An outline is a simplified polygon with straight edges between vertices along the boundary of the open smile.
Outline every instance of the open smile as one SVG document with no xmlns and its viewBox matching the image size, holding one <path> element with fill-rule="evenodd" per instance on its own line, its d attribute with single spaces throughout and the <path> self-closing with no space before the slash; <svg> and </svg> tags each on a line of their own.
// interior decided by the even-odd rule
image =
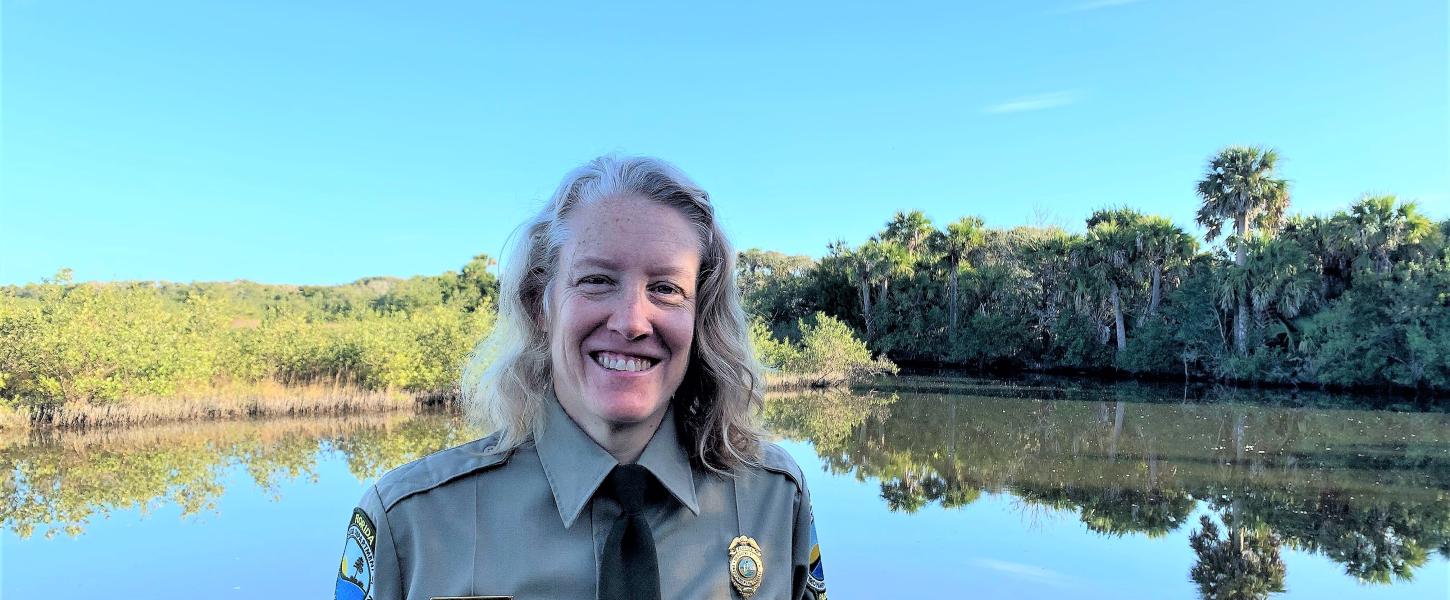
<svg viewBox="0 0 1450 600">
<path fill-rule="evenodd" d="M 659 359 L 604 351 L 589 353 L 594 362 L 606 370 L 624 372 L 640 372 L 649 370 L 659 363 Z"/>
</svg>

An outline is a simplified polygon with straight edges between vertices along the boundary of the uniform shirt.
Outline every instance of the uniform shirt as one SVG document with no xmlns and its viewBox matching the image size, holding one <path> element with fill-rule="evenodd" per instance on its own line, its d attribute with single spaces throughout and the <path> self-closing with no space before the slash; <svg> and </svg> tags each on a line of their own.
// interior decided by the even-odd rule
<svg viewBox="0 0 1450 600">
<path fill-rule="evenodd" d="M 393 470 L 366 492 L 352 516 L 336 588 L 337 600 L 429 599 L 443 597 L 511 597 L 519 600 L 596 598 L 600 552 L 621 509 L 614 500 L 594 493 L 618 462 L 578 427 L 555 401 L 548 401 L 544 428 L 535 440 L 510 451 L 494 451 L 494 435 L 439 452 Z M 732 585 L 729 549 L 734 538 L 747 535 L 758 543 L 763 563 L 760 585 L 751 600 L 797 599 L 822 600 L 826 597 L 807 488 L 798 465 L 775 444 L 764 445 L 760 466 L 743 468 L 734 479 L 694 469 L 679 441 L 673 417 L 668 413 L 637 461 L 662 483 L 644 511 L 656 543 L 662 599 L 729 599 L 742 597 Z"/>
</svg>

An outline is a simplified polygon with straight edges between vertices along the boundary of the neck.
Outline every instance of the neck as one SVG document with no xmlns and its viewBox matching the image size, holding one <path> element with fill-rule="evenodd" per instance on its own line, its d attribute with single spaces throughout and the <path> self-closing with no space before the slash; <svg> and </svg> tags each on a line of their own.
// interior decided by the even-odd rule
<svg viewBox="0 0 1450 600">
<path fill-rule="evenodd" d="M 663 410 L 642 422 L 625 424 L 603 423 L 586 423 L 572 414 L 566 404 L 561 403 L 561 407 L 586 435 L 612 456 L 621 464 L 631 464 L 636 462 L 642 454 L 645 448 L 659 428 L 667 411 Z"/>
</svg>

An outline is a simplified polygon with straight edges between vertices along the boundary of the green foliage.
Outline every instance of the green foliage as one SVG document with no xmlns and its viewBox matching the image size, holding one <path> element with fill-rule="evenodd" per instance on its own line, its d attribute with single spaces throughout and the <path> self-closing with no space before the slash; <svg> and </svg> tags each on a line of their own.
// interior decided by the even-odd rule
<svg viewBox="0 0 1450 600">
<path fill-rule="evenodd" d="M 752 320 L 750 332 L 757 359 L 765 366 L 782 374 L 790 381 L 797 381 L 811 387 L 826 387 L 859 383 L 883 374 L 895 374 L 898 368 L 887 359 L 873 359 L 867 347 L 846 324 L 823 313 L 816 313 L 798 322 L 800 341 L 795 343 L 775 338 L 759 316 Z"/>
<path fill-rule="evenodd" d="M 823 313 L 817 313 L 800 323 L 801 347 L 794 360 L 786 365 L 786 371 L 811 375 L 815 380 L 817 386 L 841 383 L 857 383 L 882 374 L 895 374 L 898 368 L 887 359 L 873 359 L 865 344 L 844 323 Z"/>
<path fill-rule="evenodd" d="M 757 360 L 768 369 L 779 371 L 797 362 L 800 351 L 796 346 L 786 340 L 776 338 L 763 318 L 756 316 L 750 321 L 750 334 L 752 346 Z"/>
<path fill-rule="evenodd" d="M 491 262 L 479 256 L 465 268 L 465 276 L 416 277 L 408 280 L 370 279 L 335 288 L 267 286 L 250 283 L 181 285 L 166 283 L 71 284 L 66 270 L 43 284 L 0 289 L 0 397 L 42 416 L 68 402 L 100 404 L 141 397 L 166 397 L 188 387 L 204 387 L 217 382 L 256 382 L 273 379 L 287 383 L 337 382 L 373 389 L 391 389 L 417 393 L 448 393 L 456 387 L 464 356 L 493 326 L 496 283 L 479 266 Z"/>
<path fill-rule="evenodd" d="M 1330 215 L 1285 217 L 1289 199 L 1287 181 L 1276 174 L 1278 155 L 1271 150 L 1235 146 L 1212 156 L 1197 189 L 1203 202 L 1196 219 L 1226 245 L 1201 252 L 1197 240 L 1165 218 L 1124 207 L 1101 209 L 1089 216 L 1081 235 L 1053 228 L 988 229 L 976 217 L 964 217 L 939 229 L 920 211 L 899 211 L 859 247 L 838 240 L 818 262 L 754 250 L 741 255 L 742 293 L 767 330 L 796 338 L 799 318 L 819 310 L 855 328 L 870 351 L 904 362 L 960 365 L 981 369 L 1081 369 L 1301 385 L 1450 390 L 1450 304 L 1445 295 L 1450 288 L 1450 221 L 1432 222 L 1414 205 L 1389 196 L 1367 196 Z"/>
<path fill-rule="evenodd" d="M 1201 518 L 1201 529 L 1190 536 L 1190 545 L 1199 558 L 1189 576 L 1197 585 L 1203 598 L 1210 600 L 1265 600 L 1271 593 L 1284 591 L 1285 566 L 1279 552 L 1281 541 L 1278 536 L 1268 531 L 1250 531 L 1233 527 L 1226 538 L 1220 539 L 1218 526 L 1208 517 Z"/>
<path fill-rule="evenodd" d="M 1115 365 L 1119 368 L 1134 373 L 1171 373 L 1183 367 L 1184 347 L 1175 337 L 1172 329 L 1162 321 L 1155 319 L 1144 324 L 1137 329 L 1134 336 L 1129 340 L 1125 351 L 1114 356 Z"/>
</svg>

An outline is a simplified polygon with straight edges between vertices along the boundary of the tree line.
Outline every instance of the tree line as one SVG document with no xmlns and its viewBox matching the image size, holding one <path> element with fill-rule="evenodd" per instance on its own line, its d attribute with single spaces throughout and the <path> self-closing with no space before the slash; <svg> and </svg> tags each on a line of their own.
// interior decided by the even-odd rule
<svg viewBox="0 0 1450 600">
<path fill-rule="evenodd" d="M 1102 208 L 1089 215 L 1080 234 L 1049 225 L 993 229 L 969 215 L 940 227 L 919 211 L 899 211 L 869 240 L 854 246 L 837 240 L 820 260 L 757 249 L 740 253 L 740 278 L 748 309 L 764 320 L 775 335 L 792 338 L 802 317 L 819 312 L 840 318 L 859 331 L 870 350 L 904 363 L 964 366 L 981 370 L 1075 370 L 1343 388 L 1450 390 L 1450 219 L 1434 222 L 1413 203 L 1388 195 L 1366 195 L 1330 215 L 1288 215 L 1291 186 L 1278 172 L 1279 154 L 1259 147 L 1229 147 L 1210 157 L 1194 190 L 1201 201 L 1195 222 L 1204 227 L 1207 245 L 1165 217 L 1125 207 Z"/>
<path fill-rule="evenodd" d="M 244 281 L 179 284 L 164 282 L 73 283 L 68 269 L 41 283 L 0 288 L 0 429 L 26 429 L 34 424 L 76 427 L 103 424 L 126 425 L 174 420 L 408 409 L 417 400 L 450 402 L 457 398 L 465 359 L 495 325 L 498 284 L 489 255 L 478 255 L 457 271 L 409 278 L 372 277 L 337 286 L 268 285 Z M 796 340 L 775 339 L 758 320 L 751 327 L 758 356 L 771 367 L 767 382 L 774 387 L 825 387 L 849 384 L 896 369 L 888 360 L 876 359 L 848 326 L 827 315 L 810 315 Z"/>
<path fill-rule="evenodd" d="M 820 260 L 756 249 L 740 252 L 737 269 L 758 358 L 772 369 L 772 385 L 841 385 L 895 370 L 894 363 L 956 365 L 981 370 L 1073 370 L 1303 385 L 1444 391 L 1450 384 L 1450 219 L 1434 223 L 1412 203 L 1389 196 L 1367 196 L 1328 216 L 1286 216 L 1291 194 L 1274 151 L 1234 146 L 1211 157 L 1196 188 L 1207 243 L 1223 237 L 1223 246 L 1209 248 L 1169 219 L 1121 206 L 1093 211 L 1080 234 L 1053 227 L 988 228 L 978 217 L 963 217 L 940 228 L 919 211 L 899 211 L 870 239 L 854 247 L 838 240 Z M 0 429 L 28 417 L 45 421 L 69 405 L 100 406 L 135 398 L 167 399 L 188 390 L 241 389 L 253 384 L 330 385 L 435 397 L 455 394 L 467 352 L 493 328 L 498 287 L 493 258 L 479 254 L 457 271 L 409 278 L 373 277 L 338 286 L 288 286 L 245 282 L 72 282 L 68 269 L 39 284 L 0 287 Z"/>
</svg>

